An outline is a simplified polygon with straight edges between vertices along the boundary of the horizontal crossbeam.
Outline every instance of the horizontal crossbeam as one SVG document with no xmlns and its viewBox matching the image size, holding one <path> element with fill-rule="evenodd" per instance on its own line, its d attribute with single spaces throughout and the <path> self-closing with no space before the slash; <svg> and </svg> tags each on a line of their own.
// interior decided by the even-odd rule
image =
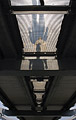
<svg viewBox="0 0 76 120">
<path fill-rule="evenodd" d="M 75 112 L 73 110 L 69 111 L 68 111 L 65 113 L 61 113 L 61 111 L 49 111 L 39 112 L 31 111 L 19 110 L 15 111 L 7 110 L 2 110 L 2 112 L 4 115 L 11 116 L 24 117 L 36 117 L 34 116 L 43 117 L 56 117 L 67 116 L 71 116 L 75 114 Z"/>
<path fill-rule="evenodd" d="M 70 9 L 70 7 L 68 6 L 11 6 L 11 13 L 14 14 L 68 14 L 68 13 Z"/>
<path fill-rule="evenodd" d="M 8 76 L 6 75 L 11 76 L 9 75 L 14 76 L 37 76 L 35 77 L 40 76 L 51 76 L 49 75 L 53 76 L 58 75 L 56 76 L 60 75 L 64 75 L 69 76 L 69 75 L 71 76 L 76 75 L 76 59 L 70 59 L 72 58 L 66 59 L 60 59 L 60 60 L 49 58 L 44 58 L 42 59 L 38 58 L 34 59 L 33 57 L 32 59 L 28 58 L 30 59 L 20 60 L 0 60 L 0 76 L 4 75 Z"/>
<path fill-rule="evenodd" d="M 24 51 L 23 56 L 27 57 L 26 56 L 30 57 L 33 56 L 37 57 L 38 56 L 50 56 L 48 57 L 52 56 L 56 56 L 56 52 L 25 52 Z"/>
</svg>

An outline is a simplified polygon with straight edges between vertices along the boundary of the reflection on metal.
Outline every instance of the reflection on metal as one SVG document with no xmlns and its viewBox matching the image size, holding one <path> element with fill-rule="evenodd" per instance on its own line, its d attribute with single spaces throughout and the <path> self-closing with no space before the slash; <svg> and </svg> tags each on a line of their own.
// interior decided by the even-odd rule
<svg viewBox="0 0 76 120">
<path fill-rule="evenodd" d="M 64 17 L 64 14 L 68 14 L 68 13 L 70 9 L 70 8 L 69 4 L 70 0 L 44 0 L 45 4 L 44 6 L 40 6 L 40 1 L 38 0 L 23 0 L 19 1 L 15 0 L 11 0 L 11 12 L 12 14 L 16 14 L 21 35 L 24 47 L 24 52 L 37 52 L 36 49 L 35 43 L 38 39 L 40 36 L 45 43 L 46 41 L 46 49 L 45 47 L 44 49 L 45 45 L 43 47 L 43 51 L 40 52 L 56 52 L 56 46 L 58 39 L 59 34 L 60 32 L 62 21 Z"/>
<path fill-rule="evenodd" d="M 44 52 L 42 51 L 46 52 L 46 42 L 43 40 L 42 39 L 41 37 L 35 42 L 36 52 Z"/>
<path fill-rule="evenodd" d="M 71 118 L 65 119 L 68 120 L 76 120 L 76 115 L 74 116 L 72 116 Z"/>
<path fill-rule="evenodd" d="M 44 79 L 41 75 L 40 77 L 36 77 L 36 79 L 31 79 L 31 81 L 33 85 L 33 91 L 36 96 L 37 105 L 36 109 L 37 111 L 41 111 L 42 109 L 41 105 L 43 98 L 43 97 L 45 93 L 45 88 L 47 82 L 48 82 L 48 78 L 46 82 L 45 80 L 44 82 Z"/>
<path fill-rule="evenodd" d="M 35 44 L 37 40 L 38 40 L 40 36 L 46 45 L 42 45 L 42 49 L 41 52 L 56 52 L 56 46 L 59 34 L 61 27 L 62 22 L 64 15 L 63 13 L 65 12 L 65 13 L 69 11 L 70 7 L 63 4 L 63 6 L 36 6 L 40 4 L 41 3 L 37 3 L 37 1 L 35 0 L 33 0 L 31 1 L 33 6 L 19 6 L 21 5 L 17 6 L 18 5 L 14 6 L 11 6 L 12 13 L 13 12 L 19 12 L 21 9 L 21 12 L 28 12 L 26 11 L 31 12 L 32 12 L 32 13 L 32 14 L 24 14 L 24 15 L 21 13 L 21 15 L 16 15 L 18 22 L 19 27 L 22 39 L 24 47 L 24 52 L 39 52 L 37 51 L 36 50 L 36 46 Z M 61 12 L 61 14 L 55 14 L 56 13 L 58 12 L 59 13 Z M 50 13 L 48 12 L 55 13 L 53 14 L 49 14 Z M 33 11 L 35 13 L 33 14 Z M 38 14 L 39 11 L 40 14 Z M 47 14 L 45 13 L 49 13 Z M 25 2 L 26 4 L 26 1 Z M 36 13 L 37 12 L 37 15 Z"/>
<path fill-rule="evenodd" d="M 7 120 L 6 117 L 1 117 L 0 115 L 0 120 Z"/>
<path fill-rule="evenodd" d="M 51 15 L 45 14 L 47 15 L 43 14 L 45 15 L 41 14 L 42 15 L 34 14 L 36 15 L 32 14 L 34 15 L 17 15 L 17 19 L 18 21 L 19 27 L 23 42 L 24 46 L 24 52 L 36 52 L 36 48 L 35 43 L 39 38 L 40 36 L 44 42 L 45 44 L 46 42 L 46 48 L 44 44 L 43 46 L 43 51 L 41 52 L 56 52 L 56 45 L 59 33 L 61 26 L 62 21 L 64 16 L 60 14 L 61 15 Z M 39 20 L 38 18 L 39 16 Z"/>
<path fill-rule="evenodd" d="M 12 11 L 11 14 L 20 15 L 25 14 L 23 15 L 30 14 L 69 14 L 69 12 L 67 11 Z"/>
</svg>

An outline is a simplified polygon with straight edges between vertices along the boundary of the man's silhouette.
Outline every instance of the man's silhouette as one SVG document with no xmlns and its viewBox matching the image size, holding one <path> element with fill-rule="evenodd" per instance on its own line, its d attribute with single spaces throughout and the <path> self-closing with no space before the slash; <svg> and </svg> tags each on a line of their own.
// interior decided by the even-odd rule
<svg viewBox="0 0 76 120">
<path fill-rule="evenodd" d="M 40 0 L 41 7 L 42 6 L 44 6 L 44 0 Z"/>
</svg>

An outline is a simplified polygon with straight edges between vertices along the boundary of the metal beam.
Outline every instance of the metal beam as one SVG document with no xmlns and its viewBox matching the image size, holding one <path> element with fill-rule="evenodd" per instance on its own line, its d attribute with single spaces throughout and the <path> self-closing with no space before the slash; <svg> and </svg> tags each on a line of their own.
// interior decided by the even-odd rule
<svg viewBox="0 0 76 120">
<path fill-rule="evenodd" d="M 24 86 L 26 83 L 27 88 L 27 92 L 29 92 L 29 95 L 28 93 L 30 100 L 31 98 L 31 104 L 34 104 L 32 106 L 34 110 L 37 105 L 36 100 L 36 98 L 33 92 L 33 87 L 32 89 L 33 86 L 29 84 L 32 84 L 28 82 L 30 82 L 30 77 L 25 77 L 23 84 L 24 82 Z"/>
<path fill-rule="evenodd" d="M 33 57 L 31 56 L 35 57 L 33 56 L 37 57 L 40 56 L 38 57 L 45 56 L 49 56 L 47 57 L 56 56 L 56 52 L 24 52 L 23 55 L 25 57 Z"/>
<path fill-rule="evenodd" d="M 6 107 L 7 107 L 11 110 L 17 110 L 14 105 L 9 99 L 8 97 L 0 87 L 0 99 Z M 22 117 L 19 117 L 20 120 L 26 120 Z"/>
<path fill-rule="evenodd" d="M 45 95 L 43 98 L 42 104 L 44 111 L 46 109 L 48 104 L 49 98 L 50 97 L 51 99 L 54 88 L 55 90 L 55 85 L 57 81 L 62 77 L 60 76 L 53 76 L 49 78 L 48 88 L 47 86 L 46 90 Z"/>
<path fill-rule="evenodd" d="M 58 75 L 69 76 L 69 75 L 72 76 L 76 75 L 76 59 L 70 59 L 72 58 L 67 59 L 63 59 L 59 60 L 55 59 L 48 58 L 50 59 L 31 59 L 21 60 L 23 61 L 19 60 L 0 60 L 0 75 L 3 76 L 1 75 L 5 76 L 3 75 L 8 76 L 6 75 L 11 76 L 9 75 L 14 76 L 51 76 L 49 75 L 53 76 L 57 75 L 58 77 Z M 31 70 L 30 68 L 30 64 L 32 64 Z"/>
<path fill-rule="evenodd" d="M 49 96 L 50 92 L 52 86 L 53 87 L 55 77 L 54 76 L 50 76 L 52 77 L 49 77 L 49 80 L 47 84 L 48 84 L 48 86 L 45 91 L 45 92 L 42 103 L 43 109 L 47 109 L 46 108 L 47 99 L 48 99 L 50 95 Z"/>
<path fill-rule="evenodd" d="M 13 104 L 9 99 L 8 97 L 2 89 L 0 87 L 0 99 L 4 104 L 6 106 L 11 110 L 16 110 L 16 109 Z"/>
<path fill-rule="evenodd" d="M 14 111 L 6 110 L 2 110 L 2 112 L 4 115 L 11 116 L 25 117 L 53 117 L 57 116 L 55 117 L 67 116 L 71 116 L 75 114 L 75 112 L 73 110 L 69 111 L 68 111 L 65 113 L 61 113 L 61 111 L 48 111 L 40 112 L 28 111 L 22 110 Z"/>
<path fill-rule="evenodd" d="M 0 27 L 1 29 L 0 34 L 1 32 L 0 37 L 0 41 L 1 47 L 0 51 L 2 58 L 22 58 L 22 52 L 23 46 L 22 41 L 19 30 L 18 25 L 16 18 L 16 17 L 15 15 L 11 15 L 9 12 L 9 7 L 10 9 L 9 3 L 10 5 L 10 0 L 3 1 L 5 0 L 0 0 Z M 5 40 L 6 38 L 6 42 Z M 8 44 L 9 42 L 9 46 Z"/>
<path fill-rule="evenodd" d="M 75 91 L 68 101 L 66 103 L 62 109 L 63 112 L 65 112 L 71 108 L 73 105 L 74 107 L 74 105 L 76 102 L 76 91 Z"/>
<path fill-rule="evenodd" d="M 26 97 L 26 91 L 28 95 L 30 101 L 31 107 L 35 109 L 35 108 L 37 105 L 35 95 L 33 93 L 32 89 L 32 85 L 29 84 L 29 79 L 30 81 L 29 77 L 18 77 L 20 78 L 19 81 L 23 88 L 25 92 L 24 91 Z"/>
<path fill-rule="evenodd" d="M 70 6 L 11 6 L 11 13 L 14 14 L 68 14 L 69 10 L 70 10 Z"/>
<path fill-rule="evenodd" d="M 30 76 L 30 80 L 33 79 L 33 80 L 36 79 L 40 79 L 38 78 L 42 79 L 46 79 L 46 82 L 48 78 L 49 80 L 49 76 Z M 34 80 L 34 82 L 35 82 L 35 81 Z"/>
</svg>

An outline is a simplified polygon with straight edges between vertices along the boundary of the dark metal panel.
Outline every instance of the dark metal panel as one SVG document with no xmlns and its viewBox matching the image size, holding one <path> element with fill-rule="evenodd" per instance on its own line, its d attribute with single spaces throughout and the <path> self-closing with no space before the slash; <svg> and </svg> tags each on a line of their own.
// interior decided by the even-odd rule
<svg viewBox="0 0 76 120">
<path fill-rule="evenodd" d="M 8 116 L 17 116 L 21 117 L 19 116 L 30 117 L 43 117 L 41 116 L 45 117 L 49 116 L 47 117 L 53 117 L 58 116 L 56 117 L 67 116 L 71 116 L 75 114 L 75 112 L 71 110 L 72 111 L 68 111 L 65 113 L 60 112 L 62 111 L 49 111 L 41 112 L 27 111 L 20 110 L 19 112 L 19 110 L 17 111 L 4 110 L 2 111 L 3 113 L 4 114 Z"/>
<path fill-rule="evenodd" d="M 70 2 L 71 8 L 72 13 L 75 14 L 76 14 L 76 1 L 75 0 L 71 0 Z"/>
<path fill-rule="evenodd" d="M 71 0 L 70 4 L 71 8 L 70 14 L 64 16 L 64 20 L 63 20 L 60 33 L 57 44 L 57 55 L 59 58 L 64 57 L 75 57 L 76 55 L 76 51 L 75 53 L 76 49 L 76 38 L 75 40 L 76 36 L 76 1 L 75 0 Z"/>
<path fill-rule="evenodd" d="M 5 0 L 7 1 L 1 0 L 0 3 L 0 19 L 1 17 L 0 25 L 2 28 L 0 32 L 1 33 L 0 36 L 1 41 L 0 42 L 1 45 L 0 48 L 3 54 L 4 58 L 11 58 L 12 55 L 12 58 L 21 58 L 22 56 L 22 52 L 23 46 L 19 30 L 18 25 L 16 18 L 16 17 L 15 15 L 11 15 L 9 11 L 10 11 L 10 7 L 11 5 L 10 0 Z"/>
<path fill-rule="evenodd" d="M 11 110 L 17 110 L 14 105 L 9 99 L 8 97 L 0 87 L 0 99 L 6 107 L 7 107 Z M 21 120 L 25 120 L 23 117 L 19 117 L 20 119 Z"/>
<path fill-rule="evenodd" d="M 24 85 L 28 86 L 25 88 L 27 88 L 27 92 L 29 92 L 29 94 L 28 94 L 30 98 L 28 99 L 31 99 L 32 106 L 35 110 L 35 108 L 37 105 L 35 95 L 33 94 L 33 90 L 32 85 L 30 85 L 29 81 L 30 83 L 30 77 L 25 77 L 24 82 L 23 81 Z"/>
<path fill-rule="evenodd" d="M 4 104 L 5 106 L 9 107 L 10 110 L 16 110 L 16 109 L 13 104 L 9 99 L 8 97 L 0 87 L 0 99 Z"/>
<path fill-rule="evenodd" d="M 0 50 L 2 54 L 3 57 L 6 58 L 13 58 L 11 57 L 15 58 L 17 55 L 16 50 L 11 39 L 11 38 L 7 24 L 6 20 L 7 21 L 5 18 L 5 14 L 4 16 L 3 10 L 1 4 L 0 5 Z M 9 43 L 9 44 L 8 45 L 8 43 Z"/>
</svg>

